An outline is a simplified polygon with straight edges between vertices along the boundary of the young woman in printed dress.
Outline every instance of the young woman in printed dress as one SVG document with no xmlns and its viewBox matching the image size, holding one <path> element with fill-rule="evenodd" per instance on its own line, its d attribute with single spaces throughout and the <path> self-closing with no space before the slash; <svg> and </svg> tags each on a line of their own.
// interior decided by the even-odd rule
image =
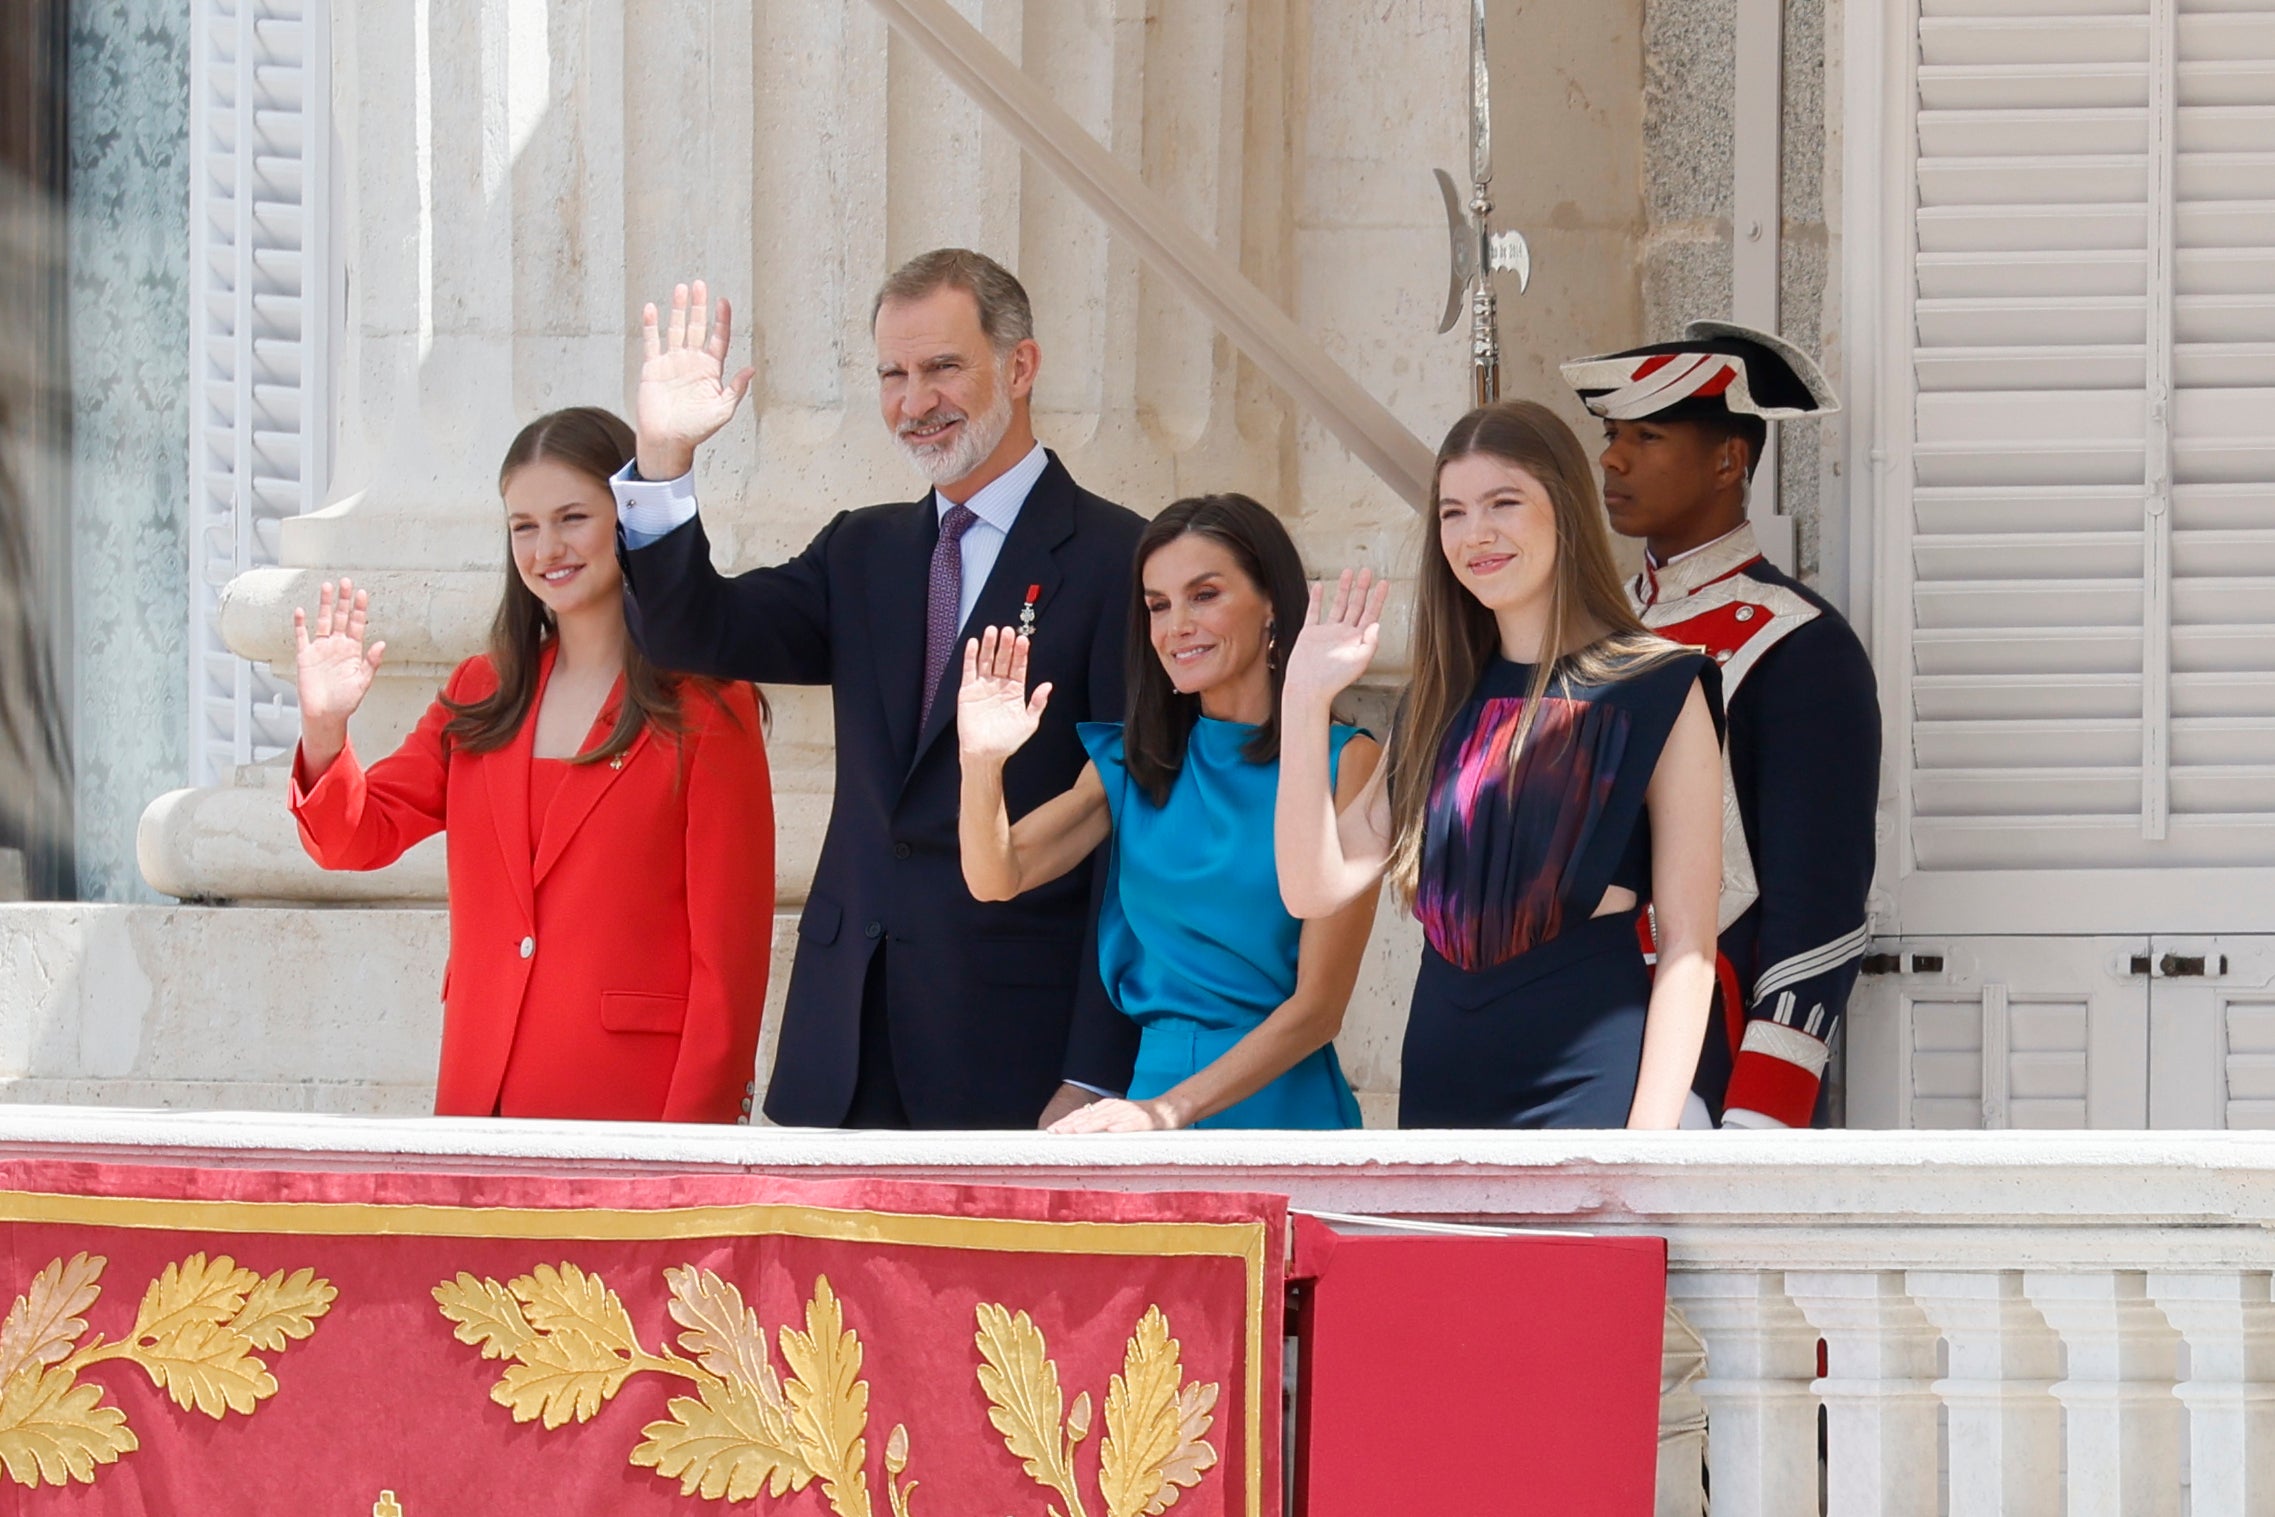
<svg viewBox="0 0 2275 1517">
<path fill-rule="evenodd" d="M 1718 672 L 1712 661 L 1653 636 L 1638 623 L 1620 586 L 1590 462 L 1570 428 L 1540 404 L 1505 401 L 1467 414 L 1447 435 L 1435 468 L 1436 546 L 1423 552 L 1416 593 L 1412 677 L 1376 778 L 1349 804 L 1337 800 L 1325 767 L 1330 701 L 1366 670 L 1376 648 L 1385 587 L 1347 573 L 1323 607 L 1319 590 L 1289 663 L 1276 837 L 1279 878 L 1288 909 L 1302 919 L 1330 917 L 1386 875 L 1420 920 L 1426 941 L 1403 1050 L 1400 1119 L 1404 1127 L 1677 1127 L 1703 1036 L 1713 975 L 1721 825 Z M 1655 976 L 1640 954 L 1636 915 L 1654 910 L 1660 947 Z"/>
</svg>

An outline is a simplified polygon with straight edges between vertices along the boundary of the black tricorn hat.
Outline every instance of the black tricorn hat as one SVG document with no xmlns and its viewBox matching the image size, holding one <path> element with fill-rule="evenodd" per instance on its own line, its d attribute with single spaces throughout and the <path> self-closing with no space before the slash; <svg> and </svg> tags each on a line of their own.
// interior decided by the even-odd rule
<svg viewBox="0 0 2275 1517">
<path fill-rule="evenodd" d="M 1693 420 L 1748 413 L 1773 421 L 1828 415 L 1840 411 L 1840 403 L 1817 365 L 1798 348 L 1778 336 L 1726 322 L 1696 320 L 1687 326 L 1684 339 L 1564 363 L 1560 370 L 1591 413 L 1609 420 Z"/>
</svg>

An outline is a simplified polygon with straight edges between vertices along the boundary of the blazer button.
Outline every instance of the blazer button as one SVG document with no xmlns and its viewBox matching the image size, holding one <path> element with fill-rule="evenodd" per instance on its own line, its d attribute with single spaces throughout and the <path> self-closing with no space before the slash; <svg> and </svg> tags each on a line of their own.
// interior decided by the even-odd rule
<svg viewBox="0 0 2275 1517">
<path fill-rule="evenodd" d="M 879 938 L 882 934 L 882 927 L 880 922 L 870 921 L 864 928 L 865 937 L 873 940 Z"/>
<path fill-rule="evenodd" d="M 520 941 L 519 952 L 521 958 L 527 959 L 533 956 L 535 946 L 533 937 L 527 935 Z"/>
<path fill-rule="evenodd" d="M 894 844 L 893 853 L 896 859 L 904 860 L 909 858 L 912 853 L 911 846 L 904 842 L 898 842 Z"/>
</svg>

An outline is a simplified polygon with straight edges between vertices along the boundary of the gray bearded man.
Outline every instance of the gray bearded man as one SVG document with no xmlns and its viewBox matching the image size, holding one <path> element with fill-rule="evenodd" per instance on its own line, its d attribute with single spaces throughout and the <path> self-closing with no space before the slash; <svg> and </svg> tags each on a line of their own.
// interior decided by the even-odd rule
<svg viewBox="0 0 2275 1517">
<path fill-rule="evenodd" d="M 835 722 L 835 798 L 798 942 L 765 1114 L 779 1124 L 992 1129 L 1038 1125 L 1128 1083 L 1136 1030 L 1108 1001 L 1096 967 L 1094 865 L 1005 903 L 977 903 L 963 882 L 957 839 L 956 651 L 977 627 L 1032 625 L 1032 677 L 1055 688 L 1037 735 L 1005 766 L 1006 802 L 1013 819 L 1068 788 L 1088 760 L 1075 725 L 1123 718 L 1124 601 L 1141 518 L 1082 489 L 1032 433 L 1030 397 L 1042 360 L 1025 291 L 1007 270 L 976 252 L 945 248 L 916 258 L 888 278 L 872 309 L 881 415 L 906 456 L 934 487 L 918 501 L 839 512 L 793 561 L 727 578 L 715 571 L 692 487 L 695 450 L 729 421 L 755 374 L 727 374 L 731 311 L 720 301 L 713 321 L 703 285 L 676 291 L 666 332 L 648 306 L 637 408 L 638 458 L 616 482 L 624 567 L 644 651 L 663 667 L 712 677 L 831 687 Z"/>
</svg>

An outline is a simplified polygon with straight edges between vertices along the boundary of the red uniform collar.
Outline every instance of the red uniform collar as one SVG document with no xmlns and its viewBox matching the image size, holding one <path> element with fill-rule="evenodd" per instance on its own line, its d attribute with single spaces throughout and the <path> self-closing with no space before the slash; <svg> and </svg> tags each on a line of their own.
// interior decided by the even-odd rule
<svg viewBox="0 0 2275 1517">
<path fill-rule="evenodd" d="M 1665 600 L 1689 597 L 1714 584 L 1734 576 L 1764 560 L 1750 522 L 1715 540 L 1664 565 L 1654 565 L 1646 554 L 1644 569 L 1637 579 L 1637 599 L 1646 609 Z"/>
</svg>

